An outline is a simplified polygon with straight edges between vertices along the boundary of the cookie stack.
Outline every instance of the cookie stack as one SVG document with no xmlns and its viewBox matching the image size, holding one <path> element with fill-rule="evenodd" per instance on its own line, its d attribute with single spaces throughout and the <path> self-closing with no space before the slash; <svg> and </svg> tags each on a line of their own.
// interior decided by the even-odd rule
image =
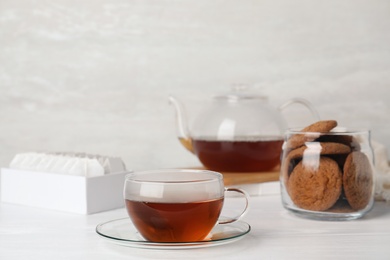
<svg viewBox="0 0 390 260">
<path fill-rule="evenodd" d="M 367 208 L 373 198 L 373 173 L 369 158 L 362 150 L 358 139 L 353 133 L 339 132 L 331 132 L 337 126 L 337 122 L 333 120 L 327 121 L 319 121 L 289 136 L 285 143 L 281 171 L 282 180 L 285 188 L 292 202 L 300 209 L 315 211 L 336 212 L 354 212 Z"/>
</svg>

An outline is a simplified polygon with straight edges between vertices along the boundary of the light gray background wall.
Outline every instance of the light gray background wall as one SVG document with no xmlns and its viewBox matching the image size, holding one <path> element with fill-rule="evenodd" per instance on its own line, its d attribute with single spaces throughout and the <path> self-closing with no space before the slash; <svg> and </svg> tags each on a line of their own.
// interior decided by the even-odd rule
<svg viewBox="0 0 390 260">
<path fill-rule="evenodd" d="M 30 151 L 69 151 L 95 153 L 122 157 L 129 169 L 196 166 L 199 161 L 181 147 L 175 136 L 173 108 L 168 105 L 167 96 L 173 93 L 187 102 L 193 114 L 203 99 L 213 94 L 228 91 L 233 84 L 244 83 L 268 96 L 275 107 L 290 98 L 299 96 L 311 100 L 323 118 L 337 119 L 340 125 L 371 129 L 373 138 L 390 148 L 390 0 L 332 0 L 328 1 L 282 0 L 148 0 L 144 1 L 126 0 L 88 0 L 84 1 L 62 0 L 1 0 L 0 8 L 0 166 L 7 166 L 15 153 Z M 293 106 L 288 113 L 290 124 L 304 123 L 308 115 Z"/>
</svg>

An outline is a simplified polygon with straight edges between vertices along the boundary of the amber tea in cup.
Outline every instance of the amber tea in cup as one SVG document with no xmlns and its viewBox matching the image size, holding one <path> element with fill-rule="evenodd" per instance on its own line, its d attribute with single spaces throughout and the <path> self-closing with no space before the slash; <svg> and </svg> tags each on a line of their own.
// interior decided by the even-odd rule
<svg viewBox="0 0 390 260">
<path fill-rule="evenodd" d="M 191 242 L 204 240 L 216 224 L 224 224 L 233 222 L 237 220 L 247 211 L 248 205 L 248 196 L 244 191 L 233 188 L 225 188 L 223 182 L 223 177 L 220 173 L 203 170 L 177 170 L 159 170 L 131 173 L 126 176 L 124 191 L 127 212 L 134 225 L 142 236 L 147 240 L 155 242 Z M 235 191 L 243 194 L 246 199 L 246 203 L 244 211 L 238 217 L 223 221 L 219 221 L 220 214 L 223 207 L 225 191 Z"/>
</svg>

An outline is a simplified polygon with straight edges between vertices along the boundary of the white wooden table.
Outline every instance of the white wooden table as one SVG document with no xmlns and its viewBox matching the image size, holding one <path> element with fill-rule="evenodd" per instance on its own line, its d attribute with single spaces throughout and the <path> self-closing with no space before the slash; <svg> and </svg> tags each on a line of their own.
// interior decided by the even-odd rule
<svg viewBox="0 0 390 260">
<path fill-rule="evenodd" d="M 328 222 L 303 219 L 294 215 L 283 208 L 279 194 L 252 196 L 250 212 L 242 219 L 251 225 L 252 231 L 242 239 L 233 243 L 214 247 L 180 250 L 155 250 L 126 247 L 113 244 L 99 237 L 95 232 L 96 225 L 110 220 L 122 218 L 127 216 L 124 208 L 91 215 L 80 215 L 2 203 L 0 207 L 0 260 L 17 259 L 91 259 L 95 260 L 102 259 L 344 259 L 390 259 L 390 203 L 376 202 L 374 209 L 362 219 L 345 222 Z M 239 203 L 239 198 L 228 198 L 230 202 L 226 204 L 226 214 L 235 213 L 235 204 Z"/>
</svg>

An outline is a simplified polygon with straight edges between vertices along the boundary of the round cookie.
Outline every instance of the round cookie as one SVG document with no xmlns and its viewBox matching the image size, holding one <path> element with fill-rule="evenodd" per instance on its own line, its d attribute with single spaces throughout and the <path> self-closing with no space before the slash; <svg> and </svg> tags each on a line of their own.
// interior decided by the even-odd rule
<svg viewBox="0 0 390 260">
<path fill-rule="evenodd" d="M 330 142 L 326 143 L 320 142 L 306 142 L 304 145 L 289 152 L 282 164 L 281 169 L 282 175 L 285 181 L 287 181 L 291 172 L 294 167 L 293 160 L 299 158 L 303 158 L 301 157 L 305 156 L 307 160 L 309 156 L 314 160 L 318 160 L 319 155 L 328 155 L 347 154 L 351 152 L 351 148 L 348 146 L 343 144 Z M 285 183 L 287 187 L 287 182 L 285 182 Z"/>
<path fill-rule="evenodd" d="M 322 157 L 317 160 L 317 162 L 310 165 L 305 165 L 302 160 L 293 170 L 288 181 L 288 185 L 289 187 L 288 192 L 292 201 L 300 208 L 315 211 L 325 211 L 334 205 L 340 197 L 342 189 L 342 173 L 335 161 L 326 157 Z"/>
<path fill-rule="evenodd" d="M 301 157 L 304 155 L 306 156 L 327 155 L 343 154 L 351 152 L 351 148 L 349 146 L 339 143 L 327 142 L 306 142 L 305 145 L 291 151 L 288 155 L 288 157 L 293 158 L 291 159 Z"/>
<path fill-rule="evenodd" d="M 341 143 L 349 146 L 354 151 L 359 151 L 360 149 L 360 145 L 359 143 L 354 136 L 350 135 L 332 134 L 324 134 L 326 135 L 322 135 L 317 139 L 314 141 L 323 142 L 330 142 Z"/>
<path fill-rule="evenodd" d="M 357 151 L 349 154 L 344 165 L 343 184 L 344 192 L 348 202 L 353 209 L 357 210 L 364 209 L 369 203 L 372 196 L 373 186 L 373 172 L 369 160 L 365 154 L 361 152 Z"/>
<path fill-rule="evenodd" d="M 307 132 L 307 134 L 296 134 L 290 137 L 290 138 L 287 143 L 287 147 L 290 149 L 294 149 L 301 146 L 306 142 L 314 141 L 315 139 L 319 137 L 319 133 L 327 133 L 337 126 L 337 121 L 333 120 L 326 120 L 322 121 L 319 121 L 308 126 L 302 129 L 300 132 Z"/>
</svg>

